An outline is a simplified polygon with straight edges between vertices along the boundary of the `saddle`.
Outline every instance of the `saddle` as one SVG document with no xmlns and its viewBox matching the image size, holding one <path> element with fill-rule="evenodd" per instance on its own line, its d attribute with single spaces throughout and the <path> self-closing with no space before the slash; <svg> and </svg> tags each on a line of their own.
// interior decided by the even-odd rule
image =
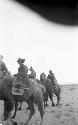
<svg viewBox="0 0 78 125">
<path fill-rule="evenodd" d="M 15 95 L 23 95 L 24 94 L 24 90 L 27 90 L 28 93 L 30 89 L 29 88 L 29 87 L 24 86 L 20 84 L 15 84 L 17 85 L 13 85 L 12 88 L 12 94 Z"/>
<path fill-rule="evenodd" d="M 12 86 L 12 94 L 15 95 L 23 95 L 24 91 L 24 89 L 22 88 L 18 88 L 14 86 Z"/>
</svg>

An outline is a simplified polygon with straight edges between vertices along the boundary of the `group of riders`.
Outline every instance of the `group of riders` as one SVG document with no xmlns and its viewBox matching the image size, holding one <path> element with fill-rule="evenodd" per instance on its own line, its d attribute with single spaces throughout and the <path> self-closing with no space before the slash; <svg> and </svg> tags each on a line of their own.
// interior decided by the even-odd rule
<svg viewBox="0 0 78 125">
<path fill-rule="evenodd" d="M 7 114 L 7 120 L 9 116 L 9 112 L 10 114 L 12 110 L 11 107 L 9 110 L 9 105 L 7 104 L 11 104 L 13 108 L 13 104 L 15 104 L 15 112 L 13 118 L 15 117 L 18 105 L 18 103 L 19 101 L 21 105 L 23 101 L 27 102 L 28 106 L 27 108 L 30 110 L 30 114 L 28 119 L 26 123 L 28 123 L 31 118 L 33 115 L 35 111 L 34 108 L 34 104 L 36 104 L 40 113 L 41 119 L 40 125 L 42 125 L 43 118 L 44 112 L 44 108 L 49 105 L 47 104 L 48 98 L 49 97 L 52 103 L 52 106 L 54 106 L 53 97 L 53 92 L 57 97 L 57 103 L 56 105 L 59 105 L 60 103 L 60 94 L 61 90 L 53 73 L 52 70 L 49 70 L 49 73 L 47 77 L 46 76 L 45 72 L 41 73 L 39 81 L 36 77 L 36 73 L 32 66 L 31 65 L 30 69 L 23 63 L 25 63 L 25 59 L 21 58 L 18 58 L 17 62 L 19 65 L 17 74 L 11 75 L 10 71 L 7 69 L 6 65 L 3 60 L 3 56 L 1 54 L 0 57 L 0 89 L 0 99 L 4 100 L 5 104 L 4 102 L 4 110 L 5 108 L 4 113 L 5 118 Z M 31 72 L 31 74 L 28 74 L 29 69 Z M 11 118 L 10 121 L 12 121 Z M 7 100 L 8 98 L 8 102 Z M 10 86 L 12 87 L 9 87 Z M 11 90 L 13 91 L 10 91 Z"/>
<path fill-rule="evenodd" d="M 18 75 L 21 82 L 21 85 L 25 83 L 27 79 L 35 79 L 36 81 L 36 73 L 32 66 L 31 66 L 29 70 L 28 67 L 24 64 L 25 60 L 24 58 L 18 58 L 17 63 L 19 64 L 18 73 L 16 74 L 14 74 L 14 76 Z M 7 68 L 4 62 L 3 61 L 3 57 L 4 56 L 0 55 L 0 79 L 3 79 L 5 75 L 11 75 L 11 74 Z M 49 70 L 49 73 L 46 79 L 48 79 L 54 82 L 52 82 L 53 84 L 53 86 L 57 88 L 58 84 L 56 79 L 52 71 L 53 70 Z M 28 70 L 32 71 L 31 72 L 31 74 L 28 74 Z M 46 77 L 45 73 L 41 73 L 44 74 Z"/>
</svg>

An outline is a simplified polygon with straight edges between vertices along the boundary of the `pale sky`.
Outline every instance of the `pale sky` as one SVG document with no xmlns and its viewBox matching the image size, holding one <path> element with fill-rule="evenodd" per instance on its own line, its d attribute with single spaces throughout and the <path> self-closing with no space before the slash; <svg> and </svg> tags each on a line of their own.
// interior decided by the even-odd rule
<svg viewBox="0 0 78 125">
<path fill-rule="evenodd" d="M 43 72 L 47 73 L 45 74 L 47 75 L 49 70 L 52 69 L 56 77 L 57 81 L 61 84 L 78 83 L 78 41 L 77 43 L 78 38 L 77 33 L 78 35 L 78 27 L 71 27 L 55 24 L 51 22 L 49 22 L 34 12 L 27 8 L 20 5 L 15 2 L 13 2 L 10 0 L 0 0 L 0 54 L 2 54 L 4 58 L 4 63 L 5 61 L 6 65 L 12 74 L 17 73 L 18 66 L 17 61 L 18 57 L 22 57 L 26 59 L 25 63 L 30 69 L 30 66 L 33 66 L 37 74 L 37 78 L 39 78 L 39 75 Z"/>
</svg>

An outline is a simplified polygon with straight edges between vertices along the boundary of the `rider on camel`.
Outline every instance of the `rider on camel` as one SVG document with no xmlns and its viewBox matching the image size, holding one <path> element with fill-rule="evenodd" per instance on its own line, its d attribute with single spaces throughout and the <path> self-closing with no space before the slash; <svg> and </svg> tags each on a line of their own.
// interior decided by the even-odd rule
<svg viewBox="0 0 78 125">
<path fill-rule="evenodd" d="M 22 82 L 24 86 L 24 82 L 26 86 L 26 82 L 28 84 L 29 83 L 29 79 L 27 74 L 28 72 L 28 68 L 25 64 L 24 66 L 25 59 L 19 58 L 18 57 L 17 63 L 20 65 L 18 69 L 18 75 L 21 81 L 21 84 Z"/>
<path fill-rule="evenodd" d="M 4 62 L 2 61 L 3 57 L 4 56 L 0 55 L 0 79 L 1 79 L 6 75 L 10 74 L 10 73 L 7 68 Z"/>
<path fill-rule="evenodd" d="M 33 68 L 32 65 L 29 70 L 31 71 L 31 74 L 29 74 L 29 78 L 36 78 L 36 73 Z"/>
<path fill-rule="evenodd" d="M 49 70 L 49 75 L 48 73 L 47 79 L 50 79 L 53 84 L 53 86 L 57 88 L 57 86 L 58 84 L 54 74 L 53 74 L 52 70 Z"/>
<path fill-rule="evenodd" d="M 40 81 L 45 83 L 46 81 L 46 75 L 43 71 L 43 73 L 41 73 L 40 77 Z"/>
<path fill-rule="evenodd" d="M 31 88 L 29 84 L 30 80 L 29 82 L 29 77 L 27 73 L 28 73 L 28 68 L 25 64 L 24 66 L 25 59 L 19 58 L 17 61 L 18 64 L 20 65 L 18 69 L 18 75 L 21 79 L 22 78 L 21 82 L 24 88 L 30 88 L 28 94 L 30 94 L 30 90 Z M 28 110 L 29 108 L 29 104 L 27 108 Z M 27 84 L 26 85 L 26 83 L 27 83 Z"/>
</svg>

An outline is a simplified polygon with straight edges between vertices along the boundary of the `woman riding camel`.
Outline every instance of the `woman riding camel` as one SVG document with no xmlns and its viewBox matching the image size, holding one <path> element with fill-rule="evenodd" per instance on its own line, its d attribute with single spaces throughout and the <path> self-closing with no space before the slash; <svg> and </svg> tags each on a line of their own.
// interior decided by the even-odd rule
<svg viewBox="0 0 78 125">
<path fill-rule="evenodd" d="M 5 75 L 9 75 L 10 73 L 7 68 L 4 62 L 2 61 L 3 57 L 4 56 L 0 55 L 0 79 L 2 79 Z"/>
</svg>

